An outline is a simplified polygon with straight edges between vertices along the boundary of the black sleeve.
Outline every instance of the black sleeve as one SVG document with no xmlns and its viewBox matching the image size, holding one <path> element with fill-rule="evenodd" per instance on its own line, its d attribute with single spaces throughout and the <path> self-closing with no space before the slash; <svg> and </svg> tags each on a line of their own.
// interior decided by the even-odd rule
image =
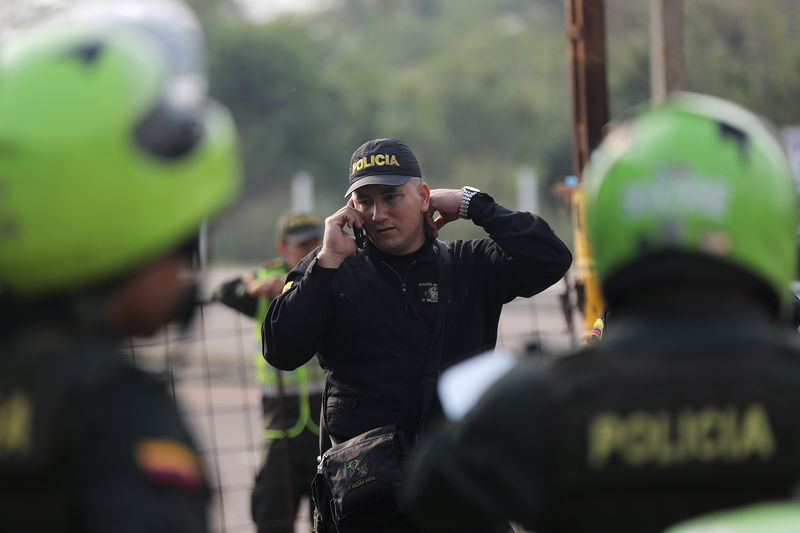
<svg viewBox="0 0 800 533">
<path fill-rule="evenodd" d="M 332 313 L 334 303 L 331 285 L 339 269 L 323 268 L 316 264 L 317 250 L 305 258 L 288 274 L 287 283 L 292 285 L 272 302 L 262 325 L 262 351 L 267 363 L 281 370 L 293 370 L 304 364 L 316 354 Z"/>
<path fill-rule="evenodd" d="M 256 317 L 258 305 L 258 299 L 247 293 L 247 281 L 243 276 L 235 279 L 224 282 L 215 289 L 212 294 L 213 299 L 220 302 L 229 307 L 252 318 Z"/>
<path fill-rule="evenodd" d="M 547 508 L 546 489 L 548 482 L 546 467 L 554 458 L 548 456 L 547 425 L 543 403 L 537 396 L 537 389 L 531 374 L 538 365 L 525 360 L 507 376 L 494 385 L 461 421 L 447 423 L 424 440 L 408 462 L 405 499 L 426 527 L 439 531 L 462 531 L 478 527 L 487 527 L 502 521 L 517 521 L 528 527 L 541 524 L 543 514 Z"/>
<path fill-rule="evenodd" d="M 512 211 L 498 204 L 488 195 L 481 193 L 475 196 L 470 203 L 469 214 L 474 223 L 484 228 L 491 240 L 473 241 L 484 248 L 476 251 L 487 257 L 489 291 L 504 304 L 519 296 L 528 297 L 538 293 L 557 282 L 568 270 L 572 261 L 572 254 L 563 242 L 558 238 L 544 219 L 529 212 Z"/>
<path fill-rule="evenodd" d="M 105 389 L 102 402 L 87 426 L 88 439 L 80 446 L 79 471 L 86 490 L 81 492 L 88 522 L 83 530 L 94 532 L 139 532 L 202 533 L 208 531 L 207 514 L 209 491 L 202 461 L 180 418 L 174 401 L 159 382 L 130 367 L 121 378 Z"/>
<path fill-rule="evenodd" d="M 610 320 L 611 312 L 608 305 L 604 305 L 603 309 L 599 318 L 603 321 L 603 332 L 604 330 L 604 333 L 608 326 Z"/>
</svg>

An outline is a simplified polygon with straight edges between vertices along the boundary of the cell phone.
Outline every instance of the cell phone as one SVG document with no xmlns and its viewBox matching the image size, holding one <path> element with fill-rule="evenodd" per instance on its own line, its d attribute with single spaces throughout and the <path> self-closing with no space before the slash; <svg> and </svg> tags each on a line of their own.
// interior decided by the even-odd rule
<svg viewBox="0 0 800 533">
<path fill-rule="evenodd" d="M 359 228 L 353 225 L 353 231 L 357 247 L 363 249 L 365 245 L 365 240 L 364 235 L 363 228 Z"/>
</svg>

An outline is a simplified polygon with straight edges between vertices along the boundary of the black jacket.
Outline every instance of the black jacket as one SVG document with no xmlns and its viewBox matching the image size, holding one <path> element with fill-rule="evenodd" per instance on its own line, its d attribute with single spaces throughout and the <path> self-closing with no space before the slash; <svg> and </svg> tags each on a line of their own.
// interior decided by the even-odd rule
<svg viewBox="0 0 800 533">
<path fill-rule="evenodd" d="M 305 258 L 287 277 L 292 286 L 272 303 L 264 322 L 262 333 L 264 356 L 271 365 L 292 370 L 317 354 L 327 376 L 326 425 L 331 436 L 339 442 L 375 427 L 395 422 L 412 434 L 415 430 L 420 410 L 420 381 L 431 345 L 436 305 L 437 259 L 432 238 L 419 251 L 408 257 L 387 257 L 370 244 L 348 257 L 339 269 L 323 269 L 313 261 L 318 251 Z M 571 264 L 571 253 L 544 220 L 528 212 L 513 212 L 495 203 L 487 194 L 474 197 L 470 209 L 471 219 L 489 233 L 490 238 L 448 242 L 452 258 L 453 302 L 449 309 L 442 361 L 443 368 L 466 357 L 494 347 L 502 305 L 519 296 L 530 297 L 558 281 Z"/>
<path fill-rule="evenodd" d="M 539 358 L 524 358 L 509 374 L 493 386 L 461 421 L 447 424 L 421 444 L 407 478 L 408 496 L 426 522 L 436 528 L 456 531 L 500 518 L 515 521 L 537 532 L 660 532 L 673 523 L 708 511 L 763 500 L 789 498 L 800 480 L 800 423 L 795 410 L 800 401 L 800 353 L 784 329 L 769 320 L 766 314 L 732 302 L 712 315 L 687 308 L 653 309 L 634 317 L 615 310 L 614 327 L 600 345 L 559 359 L 545 368 Z"/>
</svg>

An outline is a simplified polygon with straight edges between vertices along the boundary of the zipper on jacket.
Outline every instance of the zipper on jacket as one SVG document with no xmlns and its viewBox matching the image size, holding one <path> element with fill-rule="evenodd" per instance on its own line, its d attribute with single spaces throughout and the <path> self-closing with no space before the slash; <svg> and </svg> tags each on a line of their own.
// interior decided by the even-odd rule
<svg viewBox="0 0 800 533">
<path fill-rule="evenodd" d="M 403 303 L 405 311 L 409 314 L 413 314 L 411 309 L 408 303 L 406 295 L 407 291 L 407 280 L 408 274 L 412 266 L 416 264 L 417 260 L 413 260 L 406 268 L 404 277 L 401 277 L 399 273 L 390 265 L 385 261 L 380 261 L 397 277 L 401 284 L 401 292 L 403 296 Z"/>
</svg>

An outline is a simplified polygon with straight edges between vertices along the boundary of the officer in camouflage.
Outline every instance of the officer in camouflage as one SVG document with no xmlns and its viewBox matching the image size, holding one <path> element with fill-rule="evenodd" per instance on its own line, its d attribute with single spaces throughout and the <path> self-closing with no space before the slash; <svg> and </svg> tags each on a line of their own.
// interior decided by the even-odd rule
<svg viewBox="0 0 800 533">
<path fill-rule="evenodd" d="M 282 216 L 278 223 L 276 247 L 281 257 L 266 262 L 255 272 L 222 283 L 214 292 L 214 299 L 254 319 L 256 340 L 259 348 L 255 355 L 256 372 L 262 391 L 262 401 L 265 429 L 265 455 L 252 492 L 251 513 L 259 532 L 292 532 L 301 496 L 310 497 L 311 480 L 315 474 L 319 442 L 319 418 L 324 380 L 324 373 L 315 358 L 293 371 L 280 371 L 267 364 L 261 353 L 261 325 L 271 301 L 281 293 L 288 273 L 304 257 L 320 245 L 323 233 L 322 221 L 312 213 L 288 212 Z"/>
<path fill-rule="evenodd" d="M 502 517 L 541 533 L 556 531 L 585 532 L 608 531 L 659 532 L 672 523 L 713 510 L 791 496 L 800 478 L 800 424 L 793 407 L 800 402 L 800 354 L 784 325 L 791 307 L 789 285 L 796 270 L 796 208 L 793 175 L 778 139 L 759 117 L 730 102 L 704 95 L 682 93 L 671 96 L 664 104 L 646 107 L 613 128 L 592 157 L 585 173 L 587 226 L 604 295 L 614 314 L 614 325 L 599 344 L 542 368 L 539 358 L 525 358 L 479 399 L 472 410 L 423 444 L 409 471 L 409 496 L 428 525 L 448 531 Z"/>
<path fill-rule="evenodd" d="M 195 299 L 191 266 L 199 225 L 232 198 L 240 175 L 234 126 L 228 111 L 206 98 L 202 33 L 192 13 L 183 4 L 140 0 L 134 3 L 81 4 L 62 17 L 9 42 L 0 55 L 0 470 L 0 531 L 137 532 L 207 532 L 207 505 L 210 495 L 201 460 L 172 398 L 159 381 L 131 365 L 119 348 L 128 335 L 149 335 L 171 319 L 187 320 Z"/>
</svg>

